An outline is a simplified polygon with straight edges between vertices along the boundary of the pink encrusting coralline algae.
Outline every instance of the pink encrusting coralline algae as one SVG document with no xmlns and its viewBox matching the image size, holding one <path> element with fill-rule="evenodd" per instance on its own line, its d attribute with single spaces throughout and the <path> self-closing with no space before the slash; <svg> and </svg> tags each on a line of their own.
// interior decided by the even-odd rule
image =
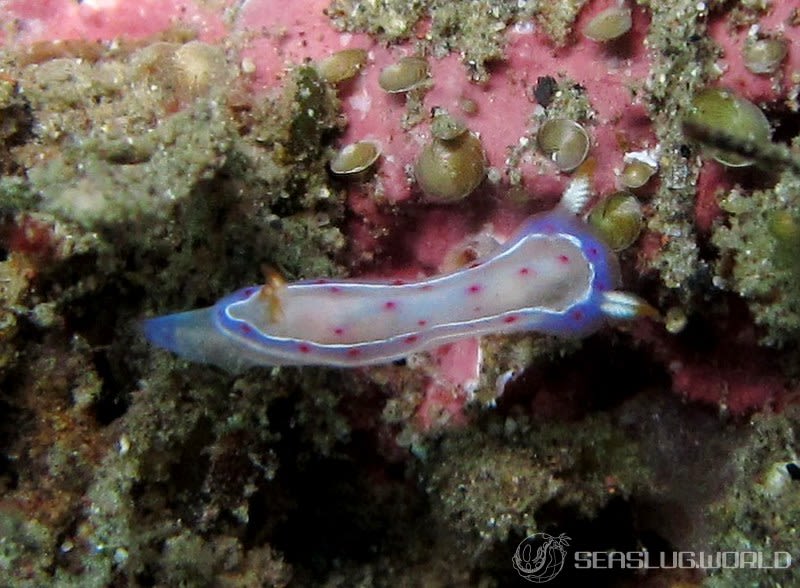
<svg viewBox="0 0 800 588">
<path fill-rule="evenodd" d="M 643 9 L 633 11 L 634 23 L 627 48 L 619 54 L 600 43 L 587 41 L 557 50 L 533 24 L 520 23 L 508 28 L 504 61 L 491 68 L 492 74 L 487 83 L 473 83 L 457 54 L 429 60 L 432 88 L 424 94 L 423 111 L 440 108 L 463 117 L 470 130 L 480 135 L 490 167 L 504 173 L 510 150 L 530 139 L 528 132 L 536 102 L 530 91 L 540 76 L 560 76 L 581 85 L 590 99 L 593 115 L 592 124 L 595 189 L 602 193 L 615 186 L 615 172 L 622 164 L 620 145 L 628 145 L 631 151 L 653 146 L 653 136 L 643 103 L 632 92 L 648 78 L 649 64 L 644 39 L 649 19 Z M 378 80 L 381 69 L 415 52 L 411 42 L 387 47 L 366 35 L 336 32 L 322 16 L 327 1 L 303 3 L 304 9 L 275 11 L 268 1 L 246 3 L 237 22 L 237 28 L 265 34 L 242 52 L 255 63 L 253 87 L 270 88 L 279 83 L 290 66 L 308 59 L 319 60 L 340 49 L 362 48 L 368 51 L 368 62 L 362 73 L 350 82 L 341 95 L 348 122 L 342 144 L 371 139 L 381 144 L 383 156 L 379 174 L 379 193 L 391 204 L 411 198 L 416 189 L 405 171 L 417 158 L 422 145 L 430 139 L 430 125 L 423 124 L 404 130 L 405 96 L 382 91 Z M 538 198 L 557 200 L 567 180 L 557 175 L 555 166 L 545 167 L 533 157 L 522 161 L 519 167 L 527 189 Z M 425 38 L 424 22 L 416 34 Z M 576 26 L 593 14 L 588 10 Z"/>
<path fill-rule="evenodd" d="M 190 28 L 206 41 L 220 41 L 229 31 L 225 24 L 222 10 L 226 2 L 218 3 L 218 8 L 210 9 L 202 2 L 171 0 L 144 0 L 133 2 L 118 0 L 89 0 L 82 2 L 70 0 L 5 0 L 0 3 L 6 27 L 0 33 L 0 39 L 21 44 L 31 44 L 45 41 L 82 40 L 90 41 L 145 38 L 178 26 Z"/>
</svg>

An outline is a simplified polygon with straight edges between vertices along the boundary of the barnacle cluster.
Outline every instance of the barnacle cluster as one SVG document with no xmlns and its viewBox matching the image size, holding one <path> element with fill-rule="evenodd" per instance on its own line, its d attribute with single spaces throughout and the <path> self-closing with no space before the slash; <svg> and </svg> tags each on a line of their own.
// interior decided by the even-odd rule
<svg viewBox="0 0 800 588">
<path fill-rule="evenodd" d="M 605 241 L 614 251 L 620 251 L 627 248 L 637 239 L 641 231 L 643 223 L 642 208 L 637 198 L 629 192 L 620 191 L 607 196 L 590 211 L 587 220 L 601 235 Z"/>
<path fill-rule="evenodd" d="M 374 141 L 361 141 L 349 144 L 341 148 L 329 163 L 330 171 L 337 176 L 356 176 L 366 171 L 377 161 L 381 153 L 380 148 Z"/>
<path fill-rule="evenodd" d="M 420 188 L 428 200 L 434 202 L 451 202 L 460 200 L 473 192 L 483 180 L 486 174 L 486 156 L 480 140 L 474 133 L 469 132 L 464 124 L 454 120 L 446 113 L 440 113 L 435 117 L 432 129 L 432 140 L 424 146 L 415 164 L 414 173 Z"/>
<path fill-rule="evenodd" d="M 551 158 L 560 171 L 572 171 L 584 162 L 589 151 L 590 143 L 589 137 L 585 129 L 578 123 L 572 120 L 564 118 L 553 118 L 545 121 L 540 127 L 537 134 L 537 143 L 540 149 Z"/>
<path fill-rule="evenodd" d="M 487 167 L 486 156 L 479 137 L 474 133 L 470 132 L 464 122 L 452 116 L 443 109 L 434 113 L 430 122 L 430 140 L 421 148 L 415 163 L 413 173 L 414 179 L 425 200 L 437 203 L 452 203 L 469 196 L 481 183 L 486 175 Z M 406 94 L 410 101 L 426 89 L 429 82 L 428 64 L 424 57 L 406 56 L 383 68 L 378 79 L 378 84 L 382 90 L 390 94 Z M 363 172 L 375 166 L 380 156 L 380 148 L 374 141 L 362 140 L 343 147 L 329 163 L 330 171 L 337 176 L 349 176 L 362 180 L 367 177 Z M 321 61 L 317 67 L 325 81 L 336 83 L 352 78 L 365 66 L 367 54 L 363 49 L 347 49 L 335 53 Z"/>
<path fill-rule="evenodd" d="M 378 82 L 381 88 L 388 93 L 405 93 L 418 88 L 428 80 L 428 63 L 426 59 L 422 57 L 412 56 L 401 57 L 397 62 L 387 66 L 381 70 Z"/>
<path fill-rule="evenodd" d="M 631 11 L 627 6 L 613 6 L 599 13 L 586 24 L 583 30 L 583 34 L 588 38 L 595 41 L 604 42 L 613 41 L 620 38 L 631 29 L 632 23 Z"/>
<path fill-rule="evenodd" d="M 769 123 L 765 115 L 757 106 L 726 89 L 716 88 L 708 88 L 696 94 L 693 98 L 690 111 L 685 122 L 693 128 L 708 129 L 709 133 L 726 134 L 731 141 L 744 145 L 759 145 L 769 142 L 771 131 Z M 728 167 L 740 167 L 752 165 L 752 160 L 725 149 L 713 149 L 712 154 L 717 161 Z"/>
</svg>

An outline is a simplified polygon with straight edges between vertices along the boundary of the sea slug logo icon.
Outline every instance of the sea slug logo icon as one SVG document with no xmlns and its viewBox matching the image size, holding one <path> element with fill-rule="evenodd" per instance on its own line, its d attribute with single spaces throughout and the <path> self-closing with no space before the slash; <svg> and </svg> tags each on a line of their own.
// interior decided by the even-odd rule
<svg viewBox="0 0 800 588">
<path fill-rule="evenodd" d="M 525 579 L 534 583 L 543 583 L 553 579 L 563 568 L 566 555 L 566 547 L 571 539 L 565 533 L 555 537 L 545 533 L 537 533 L 524 539 L 518 546 L 512 559 L 513 568 Z"/>
</svg>

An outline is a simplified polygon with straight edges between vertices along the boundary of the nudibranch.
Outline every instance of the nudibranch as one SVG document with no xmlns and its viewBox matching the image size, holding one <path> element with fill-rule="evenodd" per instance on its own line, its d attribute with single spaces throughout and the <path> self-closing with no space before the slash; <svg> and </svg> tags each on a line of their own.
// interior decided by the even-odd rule
<svg viewBox="0 0 800 588">
<path fill-rule="evenodd" d="M 191 361 L 214 364 L 234 372 L 255 365 L 318 365 L 348 367 L 385 363 L 465 337 L 531 331 L 562 336 L 585 336 L 599 329 L 607 319 L 627 319 L 656 314 L 650 306 L 634 295 L 617 290 L 620 280 L 616 256 L 578 216 L 589 197 L 588 181 L 582 177 L 574 180 L 554 210 L 529 217 L 514 235 L 490 254 L 463 269 L 415 281 L 342 279 L 338 280 L 309 280 L 287 283 L 274 274 L 267 276 L 266 284 L 246 287 L 227 296 L 211 307 L 157 317 L 144 321 L 144 332 L 149 341 Z"/>
</svg>

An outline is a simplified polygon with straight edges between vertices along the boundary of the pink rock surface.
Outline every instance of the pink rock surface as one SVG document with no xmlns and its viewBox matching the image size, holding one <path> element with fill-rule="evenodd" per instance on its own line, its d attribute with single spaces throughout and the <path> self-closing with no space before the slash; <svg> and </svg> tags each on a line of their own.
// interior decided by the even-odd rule
<svg viewBox="0 0 800 588">
<path fill-rule="evenodd" d="M 466 404 L 472 400 L 474 391 L 477 386 L 480 373 L 481 357 L 480 341 L 474 338 L 442 346 L 430 353 L 435 367 L 433 373 L 424 390 L 424 397 L 417 409 L 415 417 L 415 424 L 421 431 L 431 431 L 443 427 L 461 426 L 467 422 L 463 409 Z"/>
<path fill-rule="evenodd" d="M 782 33 L 789 40 L 787 57 L 775 73 L 771 75 L 754 74 L 745 67 L 742 52 L 751 28 L 747 26 L 733 26 L 729 14 L 722 18 L 717 18 L 712 21 L 709 27 L 711 35 L 723 52 L 720 62 L 724 70 L 718 85 L 730 88 L 745 98 L 757 103 L 769 103 L 781 98 L 793 85 L 791 74 L 800 70 L 800 43 L 790 41 L 796 36 L 797 25 L 792 25 L 793 14 L 800 7 L 796 1 L 780 1 L 769 3 L 769 11 L 760 18 L 756 27 L 761 34 L 768 35 Z"/>
<path fill-rule="evenodd" d="M 585 87 L 597 115 L 590 128 L 594 144 L 592 154 L 596 160 L 595 189 L 605 193 L 614 187 L 614 170 L 621 166 L 620 143 L 637 150 L 652 145 L 652 136 L 643 108 L 632 100 L 630 88 L 645 82 L 649 65 L 642 42 L 648 19 L 644 11 L 638 9 L 634 11 L 635 28 L 627 44 L 609 46 L 587 41 L 558 50 L 533 26 L 515 26 L 508 31 L 507 61 L 494 67 L 488 83 L 479 85 L 471 82 L 457 55 L 429 60 L 433 87 L 424 97 L 424 112 L 438 106 L 465 120 L 470 129 L 479 134 L 486 150 L 490 166 L 504 172 L 508 149 L 517 145 L 530 127 L 530 119 L 536 105 L 530 97 L 531 88 L 540 76 L 566 77 Z M 280 81 L 287 66 L 309 59 L 317 60 L 338 49 L 359 47 L 369 50 L 369 64 L 359 76 L 340 91 L 348 118 L 348 127 L 342 139 L 343 144 L 365 139 L 377 140 L 382 146 L 384 156 L 379 171 L 383 195 L 388 202 L 397 203 L 417 194 L 406 170 L 415 160 L 422 145 L 430 139 L 429 125 L 421 124 L 407 132 L 401 125 L 405 102 L 404 96 L 387 94 L 377 85 L 380 69 L 413 52 L 411 43 L 386 48 L 364 35 L 340 33 L 331 28 L 323 10 L 327 3 L 319 0 L 305 4 L 302 10 L 275 11 L 273 0 L 250 0 L 242 11 L 236 25 L 240 29 L 261 33 L 244 52 L 256 65 L 254 85 L 267 88 Z M 521 167 L 527 188 L 532 195 L 554 199 L 566 180 L 552 180 L 558 174 L 554 165 L 538 154 L 523 162 Z M 460 105 L 466 98 L 477 106 L 474 114 L 464 113 Z M 580 21 L 592 17 L 589 11 Z"/>
<path fill-rule="evenodd" d="M 639 340 L 650 346 L 653 358 L 663 363 L 671 378 L 673 391 L 691 401 L 711 406 L 738 416 L 771 407 L 779 407 L 791 396 L 797 394 L 797 386 L 781 374 L 774 351 L 757 346 L 758 335 L 747 319 L 745 308 L 734 308 L 739 312 L 727 320 L 714 324 L 714 344 L 701 352 L 681 345 L 675 338 L 665 331 L 651 324 L 637 325 L 636 332 Z"/>
<path fill-rule="evenodd" d="M 226 6 L 221 1 L 216 9 L 205 6 L 203 2 L 191 0 L 90 0 L 78 3 L 74 0 L 0 0 L 0 11 L 14 22 L 13 33 L 10 37 L 6 30 L 0 32 L 0 42 L 11 41 L 26 44 L 41 41 L 80 39 L 91 41 L 100 40 L 110 40 L 120 37 L 135 39 L 154 35 L 176 25 L 191 27 L 205 41 L 217 41 L 226 33 L 221 11 Z"/>
<path fill-rule="evenodd" d="M 756 74 L 747 69 L 743 57 L 743 50 L 751 28 L 747 26 L 735 26 L 729 13 L 712 20 L 709 25 L 710 34 L 722 51 L 719 63 L 722 74 L 715 85 L 729 89 L 760 107 L 782 109 L 781 102 L 793 88 L 792 74 L 800 69 L 800 42 L 789 42 L 787 56 L 773 74 Z M 707 233 L 721 212 L 717 202 L 718 194 L 730 189 L 750 169 L 736 170 L 725 168 L 715 161 L 707 159 L 704 163 L 698 178 L 697 202 L 695 207 L 697 228 Z M 768 11 L 753 28 L 764 35 L 782 34 L 791 41 L 793 27 L 796 35 L 796 25 L 791 25 L 792 15 L 798 8 L 797 2 L 772 2 Z"/>
</svg>

